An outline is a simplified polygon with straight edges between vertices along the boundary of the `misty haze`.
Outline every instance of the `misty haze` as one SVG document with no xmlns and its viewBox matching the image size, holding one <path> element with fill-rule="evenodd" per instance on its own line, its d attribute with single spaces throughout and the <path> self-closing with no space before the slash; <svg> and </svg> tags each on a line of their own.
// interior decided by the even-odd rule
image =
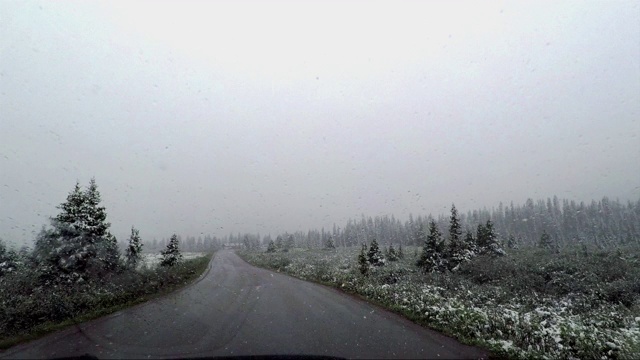
<svg viewBox="0 0 640 360">
<path fill-rule="evenodd" d="M 637 2 L 576 2 L 244 1 L 0 2 L 0 308 L 0 358 L 46 358 L 89 354 L 98 358 L 181 357 L 264 355 L 328 356 L 344 358 L 540 358 L 636 358 L 640 356 L 640 7 Z"/>
</svg>

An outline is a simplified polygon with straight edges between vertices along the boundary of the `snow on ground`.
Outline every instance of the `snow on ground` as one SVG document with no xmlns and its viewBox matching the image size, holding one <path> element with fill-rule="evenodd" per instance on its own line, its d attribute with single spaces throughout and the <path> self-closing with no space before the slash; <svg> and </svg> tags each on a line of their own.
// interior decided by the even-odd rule
<svg viewBox="0 0 640 360">
<path fill-rule="evenodd" d="M 371 268 L 368 277 L 361 276 L 357 266 L 358 247 L 330 251 L 324 250 L 290 251 L 286 253 L 240 253 L 250 262 L 290 274 L 306 280 L 320 281 L 363 296 L 432 325 L 436 328 L 447 329 L 453 335 L 463 338 L 481 339 L 484 345 L 509 358 L 640 358 L 640 318 L 621 304 L 612 304 L 590 295 L 571 294 L 564 297 L 554 297 L 534 293 L 508 294 L 509 289 L 496 286 L 484 286 L 460 281 L 460 276 L 453 274 L 424 275 L 416 271 L 414 264 L 417 258 L 412 248 L 405 248 L 405 259 L 381 267 Z"/>
<path fill-rule="evenodd" d="M 154 267 L 158 265 L 162 259 L 162 255 L 158 253 L 144 253 L 143 256 L 143 264 L 149 267 Z M 188 260 L 207 255 L 203 252 L 182 252 L 183 260 Z"/>
</svg>

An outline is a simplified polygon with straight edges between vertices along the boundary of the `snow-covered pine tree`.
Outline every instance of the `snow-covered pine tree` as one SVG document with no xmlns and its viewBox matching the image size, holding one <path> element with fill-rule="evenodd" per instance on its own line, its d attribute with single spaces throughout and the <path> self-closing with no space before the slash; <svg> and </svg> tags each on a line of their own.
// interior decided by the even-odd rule
<svg viewBox="0 0 640 360">
<path fill-rule="evenodd" d="M 474 255 L 479 253 L 479 252 L 476 239 L 473 235 L 471 231 L 472 230 L 467 229 L 465 233 L 465 235 L 464 239 L 465 245 Z"/>
<path fill-rule="evenodd" d="M 326 243 L 325 244 L 325 249 L 327 249 L 331 250 L 336 248 L 334 240 L 332 235 L 331 234 L 328 238 Z"/>
<path fill-rule="evenodd" d="M 498 240 L 498 237 L 494 230 L 493 223 L 491 220 L 487 220 L 485 225 L 486 237 L 486 241 L 487 245 L 486 252 L 487 253 L 493 256 L 502 256 L 506 254 Z"/>
<path fill-rule="evenodd" d="M 18 266 L 19 258 L 18 254 L 13 250 L 8 250 L 3 240 L 0 238 L 0 277 L 8 273 L 16 271 Z"/>
<path fill-rule="evenodd" d="M 111 224 L 106 221 L 107 215 L 104 207 L 100 206 L 101 196 L 98 190 L 95 178 L 92 178 L 88 187 L 84 192 L 85 201 L 84 204 L 85 232 L 90 244 L 95 245 L 96 251 L 96 257 L 98 260 L 97 267 L 99 272 L 108 271 L 113 271 L 120 266 L 120 252 L 118 247 L 117 240 L 108 230 Z"/>
<path fill-rule="evenodd" d="M 398 253 L 398 258 L 400 259 L 404 259 L 405 256 L 404 251 L 402 245 L 402 243 L 399 244 Z"/>
<path fill-rule="evenodd" d="M 465 240 L 462 237 L 462 232 L 458 212 L 454 205 L 452 205 L 451 211 L 449 231 L 449 245 L 447 253 L 448 265 L 450 270 L 455 270 L 461 264 L 470 261 L 474 254 L 471 250 L 471 244 L 467 244 Z"/>
<path fill-rule="evenodd" d="M 56 217 L 51 219 L 53 230 L 42 231 L 36 244 L 37 251 L 48 265 L 41 268 L 52 273 L 52 278 L 61 276 L 68 280 L 75 281 L 86 272 L 89 261 L 96 256 L 96 249 L 92 238 L 86 233 L 87 214 L 86 197 L 77 181 L 74 188 L 68 195 L 66 201 L 58 206 L 61 211 Z"/>
<path fill-rule="evenodd" d="M 390 244 L 387 253 L 387 259 L 390 261 L 396 261 L 399 259 L 398 254 L 397 252 L 393 246 L 393 244 Z"/>
<path fill-rule="evenodd" d="M 426 235 L 423 228 L 419 229 L 418 235 L 418 239 L 423 240 L 423 250 L 416 264 L 419 267 L 425 272 L 430 272 L 443 270 L 446 264 L 442 254 L 444 247 L 444 242 L 442 239 L 442 235 L 433 219 L 431 219 L 429 223 L 429 234 Z"/>
<path fill-rule="evenodd" d="M 266 252 L 269 253 L 274 253 L 276 252 L 276 248 L 275 244 L 273 240 L 269 240 Z"/>
<path fill-rule="evenodd" d="M 101 198 L 94 178 L 83 192 L 78 182 L 68 195 L 67 200 L 58 207 L 61 211 L 57 216 L 51 219 L 52 230 L 43 229 L 36 241 L 34 253 L 41 266 L 41 271 L 50 272 L 45 277 L 52 279 L 59 277 L 63 280 L 74 281 L 80 278 L 99 277 L 110 271 L 114 270 L 119 264 L 119 253 L 116 239 L 108 231 L 110 225 L 106 220 L 107 215 L 104 207 L 100 206 Z"/>
<path fill-rule="evenodd" d="M 365 244 L 362 244 L 360 253 L 358 257 L 358 259 L 359 269 L 362 275 L 368 275 L 370 265 L 368 261 L 367 254 L 367 248 Z"/>
<path fill-rule="evenodd" d="M 551 237 L 546 231 L 547 230 L 543 230 L 538 246 L 541 248 L 546 249 L 550 249 L 553 247 L 553 243 Z"/>
<path fill-rule="evenodd" d="M 69 193 L 65 202 L 56 207 L 62 211 L 52 220 L 58 223 L 66 224 L 67 226 L 59 230 L 61 232 L 60 236 L 67 237 L 81 232 L 85 229 L 86 217 L 84 212 L 85 208 L 86 197 L 82 191 L 79 182 L 76 182 L 74 189 Z M 69 234 L 63 231 L 73 232 Z M 56 228 L 56 223 L 52 225 Z"/>
<path fill-rule="evenodd" d="M 162 266 L 173 266 L 177 264 L 181 261 L 182 257 L 179 248 L 179 243 L 177 235 L 173 234 L 171 237 L 167 246 L 161 253 L 162 257 L 160 264 Z"/>
<path fill-rule="evenodd" d="M 288 251 L 294 248 L 295 244 L 294 237 L 292 234 L 288 234 L 286 237 L 286 239 L 284 245 L 284 251 Z"/>
<path fill-rule="evenodd" d="M 516 239 L 515 238 L 513 234 L 511 234 L 508 236 L 507 243 L 507 248 L 512 249 L 516 249 L 517 247 Z"/>
<path fill-rule="evenodd" d="M 476 234 L 477 243 L 478 251 L 480 254 L 484 254 L 488 246 L 488 239 L 487 230 L 484 224 L 480 223 L 482 224 L 478 224 Z"/>
<path fill-rule="evenodd" d="M 96 238 L 105 237 L 109 234 L 108 230 L 111 224 L 106 221 L 107 216 L 105 208 L 106 207 L 100 206 L 101 198 L 95 179 L 96 178 L 92 178 L 87 188 L 84 192 L 85 201 L 83 203 L 83 210 L 84 230 L 89 235 Z"/>
<path fill-rule="evenodd" d="M 136 269 L 141 259 L 141 255 L 143 245 L 141 239 L 139 235 L 139 230 L 132 226 L 131 233 L 126 250 L 126 258 L 127 266 L 132 269 Z"/>
<path fill-rule="evenodd" d="M 383 257 L 376 239 L 374 238 L 370 246 L 368 253 L 368 261 L 371 265 L 376 266 L 380 266 L 384 265 L 384 257 Z"/>
</svg>

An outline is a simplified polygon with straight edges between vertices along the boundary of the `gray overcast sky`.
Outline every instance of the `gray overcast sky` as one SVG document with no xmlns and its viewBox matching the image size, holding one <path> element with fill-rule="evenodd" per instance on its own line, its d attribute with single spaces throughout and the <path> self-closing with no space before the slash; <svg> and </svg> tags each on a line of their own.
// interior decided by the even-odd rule
<svg viewBox="0 0 640 360">
<path fill-rule="evenodd" d="M 79 180 L 84 185 L 95 175 L 116 237 L 126 239 L 130 225 L 140 228 L 143 238 L 209 233 L 222 236 L 232 232 L 274 233 L 343 224 L 349 216 L 393 214 L 404 220 L 410 214 L 445 213 L 453 201 L 460 210 L 554 196 L 584 201 L 605 196 L 625 200 L 640 197 L 640 3 L 636 1 L 382 2 L 24 2 L 0 1 L 0 237 L 13 243 L 31 239 Z"/>
</svg>

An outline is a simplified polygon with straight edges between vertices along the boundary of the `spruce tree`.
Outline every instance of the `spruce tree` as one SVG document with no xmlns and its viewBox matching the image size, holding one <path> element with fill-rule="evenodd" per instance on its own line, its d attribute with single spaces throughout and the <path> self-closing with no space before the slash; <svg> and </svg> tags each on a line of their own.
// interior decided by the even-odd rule
<svg viewBox="0 0 640 360">
<path fill-rule="evenodd" d="M 285 252 L 291 250 L 295 245 L 295 243 L 294 238 L 292 234 L 288 234 L 290 235 L 287 235 L 286 240 L 284 244 L 284 250 Z"/>
<path fill-rule="evenodd" d="M 390 244 L 390 245 L 387 252 L 387 259 L 390 261 L 396 261 L 399 259 L 398 254 L 393 246 L 393 244 Z"/>
<path fill-rule="evenodd" d="M 82 191 L 78 182 L 68 195 L 67 200 L 57 207 L 62 211 L 56 216 L 51 219 L 52 229 L 48 230 L 44 229 L 37 238 L 34 251 L 36 258 L 41 264 L 41 268 L 50 273 L 44 277 L 52 279 L 60 276 L 60 280 L 74 281 L 80 278 L 100 277 L 111 271 L 115 270 L 119 264 L 119 252 L 116 239 L 108 231 L 110 225 L 106 220 L 107 215 L 104 207 L 100 206 L 101 198 L 94 178 L 92 178 L 86 190 Z"/>
<path fill-rule="evenodd" d="M 74 189 L 69 193 L 65 202 L 56 207 L 62 211 L 53 219 L 55 228 L 57 224 L 63 224 L 66 226 L 59 228 L 60 235 L 64 237 L 69 237 L 81 232 L 85 229 L 86 215 L 84 212 L 86 208 L 86 198 L 81 189 L 79 182 L 76 182 Z"/>
<path fill-rule="evenodd" d="M 452 204 L 451 211 L 450 219 L 449 234 L 449 238 L 450 242 L 459 242 L 462 232 L 461 231 L 461 227 L 458 212 L 454 204 Z"/>
<path fill-rule="evenodd" d="M 461 227 L 457 210 L 453 204 L 451 210 L 449 233 L 449 247 L 447 252 L 448 264 L 450 269 L 453 270 L 457 268 L 461 264 L 468 261 L 472 258 L 473 254 L 471 251 L 470 246 L 462 237 Z"/>
<path fill-rule="evenodd" d="M 143 245 L 141 239 L 139 235 L 139 231 L 132 226 L 131 233 L 126 250 L 126 258 L 127 266 L 132 269 L 136 269 L 141 259 L 142 253 L 141 254 Z"/>
<path fill-rule="evenodd" d="M 487 230 L 484 224 L 478 224 L 476 234 L 477 244 L 479 253 L 484 254 L 488 246 L 488 237 Z"/>
<path fill-rule="evenodd" d="M 485 253 L 494 256 L 501 256 L 506 255 L 502 247 L 494 230 L 493 223 L 488 219 L 485 225 L 486 247 Z"/>
<path fill-rule="evenodd" d="M 402 243 L 399 244 L 398 253 L 398 258 L 400 259 L 404 259 L 405 256 L 404 251 L 402 245 Z"/>
<path fill-rule="evenodd" d="M 67 280 L 76 280 L 86 272 L 90 261 L 96 256 L 95 239 L 87 235 L 87 210 L 85 193 L 81 190 L 79 182 L 76 182 L 74 189 L 68 195 L 66 201 L 58 206 L 61 211 L 55 218 L 50 219 L 54 230 L 41 233 L 40 239 L 36 242 L 36 246 L 46 246 L 48 253 L 43 255 L 47 260 L 49 266 L 48 270 L 56 273 Z"/>
<path fill-rule="evenodd" d="M 13 250 L 8 250 L 3 240 L 0 237 L 0 277 L 6 274 L 14 272 L 17 270 L 19 259 L 19 255 Z"/>
<path fill-rule="evenodd" d="M 472 254 L 476 254 L 479 252 L 476 239 L 473 235 L 471 231 L 467 229 L 465 234 L 464 241 L 466 248 L 470 250 Z"/>
<path fill-rule="evenodd" d="M 543 232 L 540 238 L 539 244 L 538 244 L 540 248 L 546 249 L 550 249 L 553 247 L 553 243 L 551 239 L 551 236 L 545 231 L 547 230 L 543 230 Z"/>
<path fill-rule="evenodd" d="M 376 266 L 380 266 L 384 265 L 384 259 L 380 251 L 379 246 L 376 239 L 374 238 L 370 246 L 368 253 L 368 261 L 371 265 Z"/>
<path fill-rule="evenodd" d="M 266 252 L 269 253 L 274 253 L 276 252 L 276 248 L 275 244 L 273 240 L 270 240 L 268 244 Z"/>
<path fill-rule="evenodd" d="M 444 249 L 444 243 L 442 239 L 442 235 L 433 219 L 429 223 L 429 233 L 427 236 L 422 227 L 419 229 L 417 238 L 423 241 L 423 250 L 416 264 L 419 267 L 425 272 L 441 271 L 445 264 L 442 253 Z"/>
<path fill-rule="evenodd" d="M 106 222 L 107 215 L 104 207 L 100 206 L 101 196 L 98 190 L 95 178 L 92 178 L 89 185 L 84 193 L 85 199 L 84 205 L 85 221 L 85 231 L 90 243 L 95 245 L 98 263 L 97 264 L 101 271 L 115 271 L 120 265 L 120 252 L 118 247 L 117 240 L 109 231 L 110 223 Z"/>
<path fill-rule="evenodd" d="M 176 234 L 173 234 L 170 239 L 169 243 L 168 243 L 166 248 L 161 252 L 162 258 L 160 265 L 163 266 L 173 266 L 179 263 L 182 259 L 182 255 L 180 252 L 178 239 Z"/>
<path fill-rule="evenodd" d="M 478 224 L 477 235 L 478 250 L 480 254 L 487 254 L 493 256 L 501 256 L 506 254 L 499 243 L 496 235 L 494 229 L 493 224 L 490 219 L 484 224 Z"/>
<path fill-rule="evenodd" d="M 358 257 L 358 259 L 359 269 L 362 275 L 368 275 L 370 265 L 368 261 L 367 254 L 367 249 L 365 244 L 362 244 L 360 253 Z"/>
<path fill-rule="evenodd" d="M 83 203 L 84 207 L 83 211 L 85 224 L 84 224 L 86 233 L 90 236 L 97 238 L 106 237 L 109 235 L 108 230 L 110 223 L 106 222 L 107 214 L 104 206 L 100 206 L 101 196 L 98 190 L 95 178 L 92 178 L 89 185 L 84 193 L 85 202 Z"/>
<path fill-rule="evenodd" d="M 427 272 L 432 270 L 429 261 L 431 254 L 434 250 L 430 248 L 430 243 L 426 234 L 424 230 L 423 226 L 420 226 L 416 233 L 414 237 L 418 243 L 422 243 L 423 247 L 420 257 L 416 262 L 416 266 L 417 266 Z M 417 252 L 416 248 L 413 253 Z M 428 224 L 431 225 L 431 222 Z"/>
<path fill-rule="evenodd" d="M 325 244 L 325 248 L 331 250 L 336 248 L 335 243 L 333 237 L 334 236 L 329 236 L 326 243 Z"/>
</svg>

